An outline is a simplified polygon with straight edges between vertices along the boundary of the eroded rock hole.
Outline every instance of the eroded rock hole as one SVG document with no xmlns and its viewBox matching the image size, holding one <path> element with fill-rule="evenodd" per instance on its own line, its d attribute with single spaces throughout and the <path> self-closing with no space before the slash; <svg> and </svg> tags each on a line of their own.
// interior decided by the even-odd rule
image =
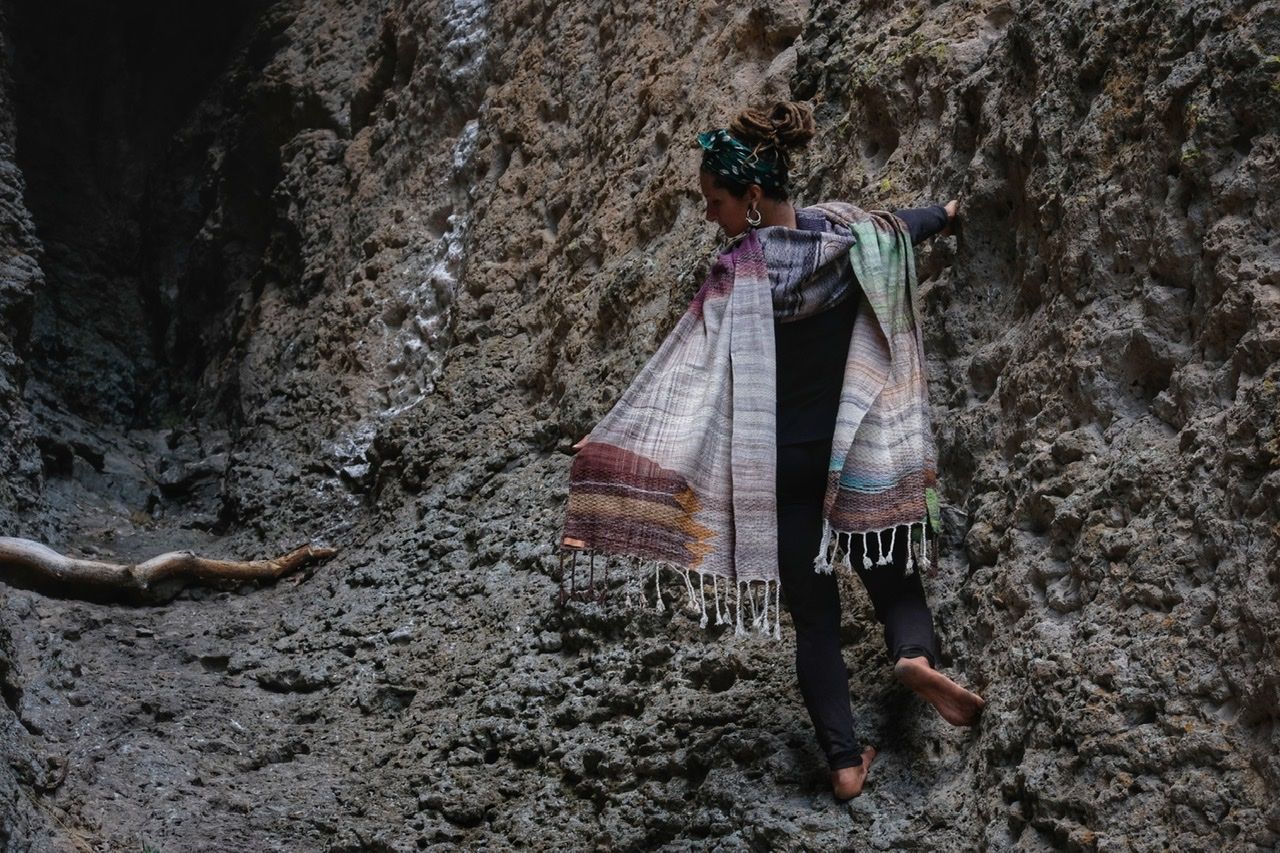
<svg viewBox="0 0 1280 853">
<path fill-rule="evenodd" d="M 869 172 L 877 173 L 884 169 L 888 161 L 898 148 L 900 137 L 887 103 L 877 96 L 867 100 L 864 116 L 866 127 L 861 148 L 863 159 Z"/>
</svg>

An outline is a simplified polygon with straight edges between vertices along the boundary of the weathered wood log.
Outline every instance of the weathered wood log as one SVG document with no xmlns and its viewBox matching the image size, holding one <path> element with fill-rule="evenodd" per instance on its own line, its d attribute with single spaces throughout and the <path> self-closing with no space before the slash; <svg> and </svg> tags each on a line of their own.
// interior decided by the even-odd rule
<svg viewBox="0 0 1280 853">
<path fill-rule="evenodd" d="M 62 594 L 74 597 L 99 596 L 112 593 L 149 600 L 171 598 L 187 582 L 204 583 L 277 579 L 312 563 L 328 560 L 337 554 L 336 548 L 303 546 L 273 560 L 229 561 L 201 557 L 190 551 L 167 552 L 138 564 L 120 564 L 65 556 L 38 542 L 21 538 L 0 537 L 0 568 L 7 572 L 25 573 L 38 584 L 55 586 Z"/>
</svg>

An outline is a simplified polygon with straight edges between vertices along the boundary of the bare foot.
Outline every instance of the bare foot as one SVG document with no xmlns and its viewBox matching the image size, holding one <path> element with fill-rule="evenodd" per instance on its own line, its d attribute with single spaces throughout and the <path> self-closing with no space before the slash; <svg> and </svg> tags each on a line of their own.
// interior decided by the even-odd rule
<svg viewBox="0 0 1280 853">
<path fill-rule="evenodd" d="M 970 726 L 975 724 L 985 705 L 985 701 L 981 697 L 957 684 L 945 675 L 933 669 L 924 657 L 900 658 L 895 665 L 895 674 L 900 681 L 934 706 L 946 721 L 957 726 Z"/>
<path fill-rule="evenodd" d="M 845 801 L 855 798 L 861 793 L 871 765 L 877 753 L 875 747 L 867 747 L 861 755 L 862 765 L 841 769 L 830 772 L 834 797 L 839 801 Z"/>
</svg>

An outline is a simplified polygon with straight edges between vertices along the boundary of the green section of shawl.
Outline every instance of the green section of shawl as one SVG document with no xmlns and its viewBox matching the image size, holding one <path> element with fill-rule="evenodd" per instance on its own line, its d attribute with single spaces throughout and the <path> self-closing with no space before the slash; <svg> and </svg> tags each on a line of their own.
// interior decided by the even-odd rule
<svg viewBox="0 0 1280 853">
<path fill-rule="evenodd" d="M 906 273 L 907 262 L 896 234 L 889 232 L 871 220 L 850 225 L 850 229 L 857 241 L 857 245 L 849 253 L 852 268 L 863 289 L 868 305 L 874 312 L 878 321 L 892 334 L 900 334 L 914 330 L 914 312 L 904 310 L 910 291 L 915 291 L 914 266 Z M 890 286 L 874 286 L 879 282 L 891 282 Z"/>
<path fill-rule="evenodd" d="M 916 322 L 914 261 L 910 239 L 902 223 L 890 214 L 864 211 L 848 204 L 831 203 L 816 206 L 829 220 L 846 226 L 855 240 L 848 253 L 849 265 L 864 295 L 859 307 L 832 448 L 831 470 L 840 472 L 828 493 L 826 517 L 832 532 L 854 533 L 928 521 L 937 530 L 936 458 L 930 421 L 922 331 Z"/>
</svg>

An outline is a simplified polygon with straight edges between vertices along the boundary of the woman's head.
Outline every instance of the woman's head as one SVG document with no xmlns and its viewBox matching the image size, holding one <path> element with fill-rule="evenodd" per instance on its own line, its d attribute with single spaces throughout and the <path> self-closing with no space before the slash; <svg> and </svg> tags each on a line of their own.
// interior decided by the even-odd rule
<svg viewBox="0 0 1280 853">
<path fill-rule="evenodd" d="M 770 109 L 745 109 L 727 129 L 719 129 L 700 134 L 698 140 L 703 150 L 700 184 L 707 205 L 706 219 L 721 225 L 728 235 L 735 236 L 745 230 L 750 223 L 748 213 L 763 204 L 786 202 L 789 196 L 790 158 L 812 139 L 816 131 L 811 109 L 807 104 L 796 102 L 777 102 Z"/>
</svg>

